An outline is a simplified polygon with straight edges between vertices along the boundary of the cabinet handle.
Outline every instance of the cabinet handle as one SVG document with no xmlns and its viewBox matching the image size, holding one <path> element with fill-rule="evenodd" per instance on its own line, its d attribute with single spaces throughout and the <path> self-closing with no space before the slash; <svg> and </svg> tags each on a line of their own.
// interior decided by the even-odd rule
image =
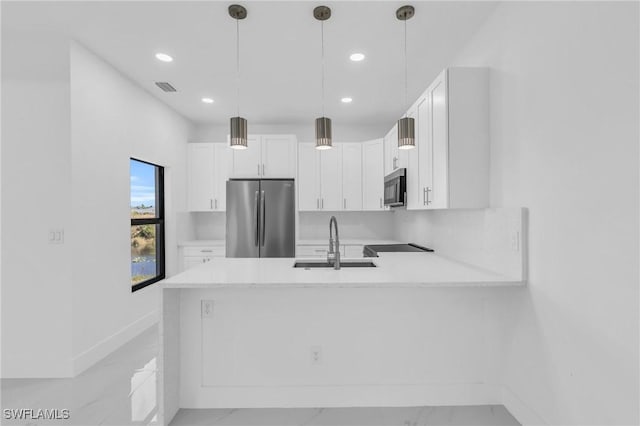
<svg viewBox="0 0 640 426">
<path fill-rule="evenodd" d="M 428 187 L 425 188 L 426 196 L 426 203 L 428 206 L 431 202 L 431 200 L 429 198 L 429 192 L 433 191 Z"/>
<path fill-rule="evenodd" d="M 423 205 L 426 205 L 426 188 L 427 187 L 423 188 Z"/>
<path fill-rule="evenodd" d="M 217 211 L 218 207 L 218 201 L 219 200 L 215 199 L 215 208 Z"/>
<path fill-rule="evenodd" d="M 383 206 L 383 202 L 381 197 L 380 199 L 380 208 L 384 207 Z"/>
<path fill-rule="evenodd" d="M 210 208 L 213 209 L 213 199 L 210 199 Z"/>
<path fill-rule="evenodd" d="M 324 209 L 324 200 L 325 199 L 321 198 L 321 208 Z"/>
<path fill-rule="evenodd" d="M 260 176 L 260 164 L 257 164 L 257 175 Z"/>
<path fill-rule="evenodd" d="M 343 201 L 343 207 L 346 211 L 346 198 L 344 198 Z"/>
<path fill-rule="evenodd" d="M 202 249 L 201 252 L 204 253 L 211 253 L 214 251 L 210 249 Z"/>
<path fill-rule="evenodd" d="M 265 173 L 265 167 L 263 162 L 262 167 L 262 174 L 264 177 Z"/>
</svg>

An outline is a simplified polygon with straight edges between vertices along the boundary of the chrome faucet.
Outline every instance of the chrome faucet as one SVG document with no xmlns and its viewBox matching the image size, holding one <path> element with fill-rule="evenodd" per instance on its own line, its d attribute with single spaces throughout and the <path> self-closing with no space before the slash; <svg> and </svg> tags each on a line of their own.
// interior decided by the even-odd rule
<svg viewBox="0 0 640 426">
<path fill-rule="evenodd" d="M 340 250 L 337 219 L 334 217 L 336 216 L 331 216 L 329 226 L 330 233 L 329 242 L 329 249 L 328 253 L 327 258 L 328 263 L 332 263 L 333 259 L 334 269 L 339 270 L 340 268 Z M 335 225 L 335 243 L 334 245 L 333 233 L 333 229 L 332 225 Z M 335 252 L 333 251 L 335 247 Z"/>
</svg>

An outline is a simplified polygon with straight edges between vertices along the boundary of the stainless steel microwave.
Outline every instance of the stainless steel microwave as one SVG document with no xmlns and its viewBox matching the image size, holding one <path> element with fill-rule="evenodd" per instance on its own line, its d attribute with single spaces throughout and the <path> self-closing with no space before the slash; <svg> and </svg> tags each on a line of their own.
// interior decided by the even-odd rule
<svg viewBox="0 0 640 426">
<path fill-rule="evenodd" d="M 406 202 L 406 168 L 400 168 L 384 177 L 384 202 L 385 206 L 396 207 L 405 206 Z"/>
</svg>

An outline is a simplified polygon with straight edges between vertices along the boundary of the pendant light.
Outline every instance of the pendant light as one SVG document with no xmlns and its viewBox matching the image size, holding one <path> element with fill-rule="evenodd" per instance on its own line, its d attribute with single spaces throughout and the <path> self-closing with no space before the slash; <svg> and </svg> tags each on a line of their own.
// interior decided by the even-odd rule
<svg viewBox="0 0 640 426">
<path fill-rule="evenodd" d="M 228 7 L 229 15 L 236 20 L 236 60 L 237 82 L 237 116 L 230 119 L 230 147 L 236 149 L 245 149 L 248 147 L 247 138 L 247 120 L 240 116 L 239 110 L 240 94 L 240 65 L 239 20 L 246 18 L 247 14 L 246 8 L 240 5 L 235 4 Z"/>
<path fill-rule="evenodd" d="M 398 138 L 398 149 L 410 149 L 415 148 L 415 123 L 414 118 L 408 117 L 406 115 L 397 122 Z M 413 17 L 415 13 L 414 7 L 409 5 L 405 5 L 396 10 L 396 16 L 398 20 L 404 21 L 404 40 L 405 82 L 405 105 L 407 105 L 407 53 L 407 20 Z"/>
<path fill-rule="evenodd" d="M 331 9 L 326 6 L 318 6 L 313 11 L 314 17 L 321 22 L 321 34 L 322 82 L 322 117 L 317 118 L 315 122 L 316 144 L 316 149 L 323 150 L 332 148 L 332 132 L 331 119 L 324 116 L 324 21 L 329 19 L 331 16 Z"/>
</svg>

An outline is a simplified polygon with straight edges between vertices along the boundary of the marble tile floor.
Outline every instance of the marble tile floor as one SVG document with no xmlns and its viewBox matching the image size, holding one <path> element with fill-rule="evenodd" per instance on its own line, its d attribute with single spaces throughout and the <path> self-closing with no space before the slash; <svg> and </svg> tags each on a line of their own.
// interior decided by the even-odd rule
<svg viewBox="0 0 640 426">
<path fill-rule="evenodd" d="M 156 424 L 156 361 L 158 353 L 158 336 L 156 327 L 152 327 L 74 379 L 2 379 L 0 396 L 3 412 L 0 421 L 2 425 L 38 426 L 43 425 L 111 425 L 115 426 Z M 239 426 L 359 426 L 487 425 L 496 426 L 519 425 L 503 406 L 461 406 L 457 407 L 358 408 L 261 409 L 242 409 L 180 410 L 171 424 L 178 426 L 194 425 Z M 21 409 L 69 409 L 69 418 L 65 420 L 6 420 L 3 409 Z"/>
</svg>

